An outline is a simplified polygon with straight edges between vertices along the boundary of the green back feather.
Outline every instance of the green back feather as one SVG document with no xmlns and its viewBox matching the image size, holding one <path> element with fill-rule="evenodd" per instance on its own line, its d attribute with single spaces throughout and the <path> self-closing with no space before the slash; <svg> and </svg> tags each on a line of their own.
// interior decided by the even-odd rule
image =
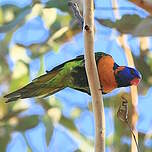
<svg viewBox="0 0 152 152">
<path fill-rule="evenodd" d="M 84 92 L 90 93 L 88 85 L 87 76 L 86 77 L 85 67 L 84 56 L 83 55 L 76 57 L 76 58 L 66 62 L 54 68 L 50 71 L 47 71 L 47 73 L 35 79 L 30 83 L 22 88 L 9 94 L 3 97 L 7 98 L 7 102 L 8 102 L 19 99 L 41 96 L 46 96 L 51 95 L 66 87 L 70 87 Z M 98 61 L 102 56 L 106 55 L 108 55 L 102 52 L 97 52 L 99 53 L 95 53 L 96 62 L 98 63 Z"/>
</svg>

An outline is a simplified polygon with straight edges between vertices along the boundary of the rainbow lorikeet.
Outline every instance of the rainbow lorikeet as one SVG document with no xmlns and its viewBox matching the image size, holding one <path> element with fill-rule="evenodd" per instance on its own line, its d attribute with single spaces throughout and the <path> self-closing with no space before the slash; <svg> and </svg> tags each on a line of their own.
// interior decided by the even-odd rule
<svg viewBox="0 0 152 152">
<path fill-rule="evenodd" d="M 82 55 L 57 66 L 50 71 L 46 71 L 46 74 L 43 75 L 33 80 L 32 82 L 20 89 L 4 96 L 7 100 L 6 102 L 14 101 L 14 100 L 26 98 L 37 97 L 41 96 L 42 97 L 48 96 L 53 94 L 67 87 L 69 87 L 86 93 L 90 94 L 90 92 L 86 73 L 85 69 L 85 65 L 84 56 Z M 112 56 L 102 52 L 96 52 L 95 55 L 96 62 L 102 91 L 104 94 L 108 93 L 114 89 L 116 88 L 129 86 L 134 85 L 138 85 L 141 79 L 141 75 L 140 74 L 136 69 L 124 66 L 120 66 L 114 62 Z"/>
</svg>

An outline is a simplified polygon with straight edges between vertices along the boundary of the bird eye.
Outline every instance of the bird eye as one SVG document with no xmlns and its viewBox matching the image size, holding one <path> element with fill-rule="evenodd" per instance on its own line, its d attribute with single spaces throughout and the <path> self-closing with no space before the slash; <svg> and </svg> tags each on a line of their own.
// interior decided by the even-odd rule
<svg viewBox="0 0 152 152">
<path fill-rule="evenodd" d="M 132 69 L 130 69 L 130 73 L 133 75 L 135 75 L 135 71 Z"/>
</svg>

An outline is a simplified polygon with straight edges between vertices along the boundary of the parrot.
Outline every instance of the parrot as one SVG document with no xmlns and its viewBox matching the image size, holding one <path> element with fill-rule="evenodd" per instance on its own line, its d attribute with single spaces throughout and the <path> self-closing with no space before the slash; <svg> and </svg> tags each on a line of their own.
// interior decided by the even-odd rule
<svg viewBox="0 0 152 152">
<path fill-rule="evenodd" d="M 40 76 L 31 81 L 32 82 L 17 90 L 4 96 L 7 99 L 6 102 L 10 102 L 13 101 L 20 99 L 36 97 L 46 97 L 52 95 L 57 92 L 67 87 L 69 87 L 91 95 L 90 91 L 86 72 L 85 67 L 85 59 L 84 55 L 80 55 L 75 58 L 60 64 L 49 71 L 46 71 L 46 74 Z M 125 66 L 120 66 L 116 63 L 111 55 L 101 52 L 96 52 L 95 54 L 95 58 L 99 77 L 100 83 L 101 88 L 98 88 L 103 92 L 101 93 L 106 94 L 117 88 L 130 86 L 133 85 L 137 86 L 141 80 L 141 75 L 139 71 L 134 68 Z"/>
</svg>

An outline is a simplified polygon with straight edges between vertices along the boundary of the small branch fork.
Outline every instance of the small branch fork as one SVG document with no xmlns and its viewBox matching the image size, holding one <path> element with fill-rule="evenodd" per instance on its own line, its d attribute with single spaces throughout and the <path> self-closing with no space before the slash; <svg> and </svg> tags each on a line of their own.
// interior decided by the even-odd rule
<svg viewBox="0 0 152 152">
<path fill-rule="evenodd" d="M 81 15 L 80 10 L 79 12 L 79 8 L 77 4 L 78 3 L 74 3 L 70 1 L 69 0 L 68 5 L 69 7 L 72 11 L 74 15 L 74 16 L 76 19 L 79 25 L 80 25 L 83 31 L 83 26 L 84 28 L 85 30 L 89 32 L 90 31 L 90 27 L 87 25 L 85 25 L 85 28 L 84 25 L 84 20 L 82 16 Z"/>
<path fill-rule="evenodd" d="M 128 118 L 128 103 L 127 99 L 122 96 L 122 101 L 121 105 L 120 105 L 117 113 L 117 117 L 122 121 L 126 123 L 130 131 L 133 136 L 134 140 L 135 141 L 138 152 L 140 152 L 140 149 L 136 139 L 136 137 L 129 123 Z"/>
<path fill-rule="evenodd" d="M 78 23 L 81 27 L 83 29 L 84 20 L 82 16 L 81 15 L 80 10 L 79 12 L 79 8 L 77 4 L 78 3 L 74 3 L 69 1 L 68 4 L 69 7 L 72 11 L 74 15 L 74 16 L 76 19 Z"/>
</svg>

